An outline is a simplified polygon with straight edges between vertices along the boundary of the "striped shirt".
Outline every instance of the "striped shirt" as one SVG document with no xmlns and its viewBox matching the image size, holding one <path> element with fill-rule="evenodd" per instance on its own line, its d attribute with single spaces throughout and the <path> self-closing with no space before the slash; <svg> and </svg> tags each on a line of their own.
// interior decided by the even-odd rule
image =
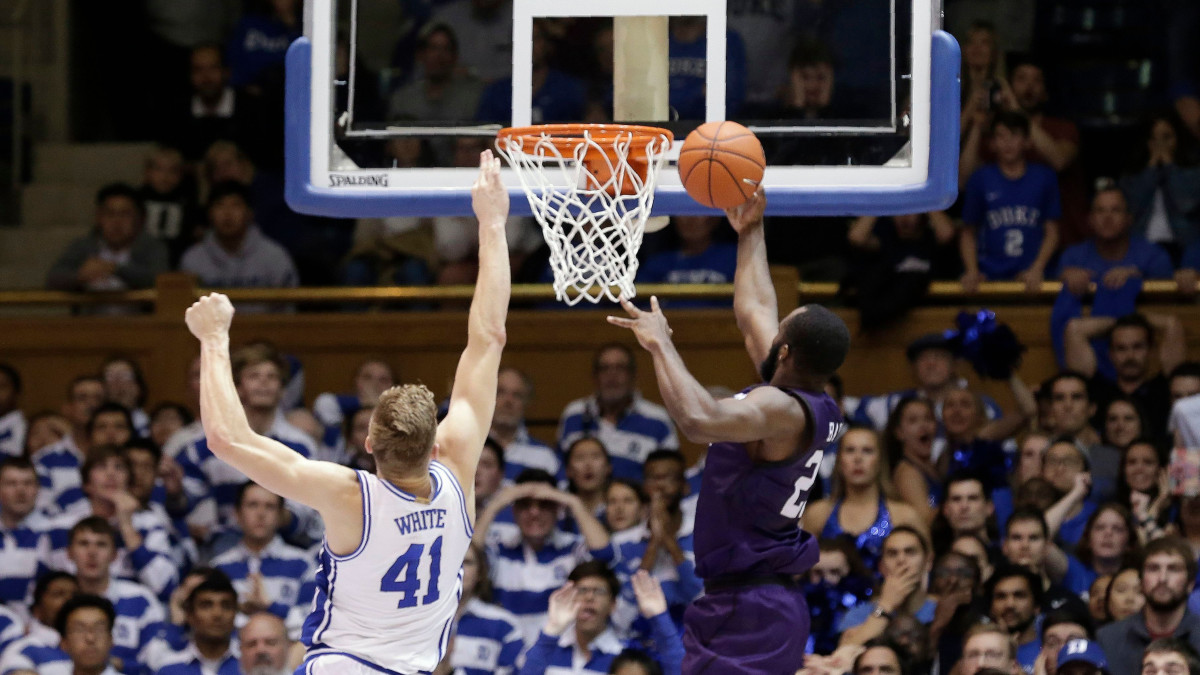
<svg viewBox="0 0 1200 675">
<path fill-rule="evenodd" d="M 83 454 L 74 441 L 70 433 L 57 442 L 37 450 L 30 457 L 38 474 L 41 488 L 38 494 L 38 507 L 50 513 L 56 511 L 56 502 L 62 493 L 72 488 L 78 488 L 82 484 L 80 470 L 83 460 Z"/>
<path fill-rule="evenodd" d="M 35 671 L 41 675 L 73 675 L 73 665 L 68 655 L 59 648 L 60 637 L 56 630 L 45 625 L 34 619 L 29 625 L 27 634 L 11 643 L 0 655 L 0 675 L 6 675 L 12 671 L 21 670 Z"/>
<path fill-rule="evenodd" d="M 538 440 L 531 437 L 525 425 L 521 424 L 518 428 L 514 440 L 504 448 L 505 470 L 505 481 L 514 482 L 521 472 L 527 469 L 541 469 L 553 476 L 558 477 L 561 470 L 561 460 L 554 449 Z"/>
<path fill-rule="evenodd" d="M 25 438 L 27 430 L 27 422 L 21 409 L 15 409 L 0 417 L 0 455 L 16 457 L 23 456 Z"/>
<path fill-rule="evenodd" d="M 209 564 L 228 575 L 238 593 L 240 604 L 248 599 L 253 591 L 251 576 L 256 573 L 261 574 L 264 596 L 272 602 L 267 610 L 286 621 L 292 609 L 298 605 L 310 609 L 315 590 L 314 577 L 315 559 L 305 550 L 285 544 L 277 535 L 258 556 L 253 554 L 241 540 L 232 548 L 211 560 Z M 238 617 L 244 621 L 247 617 Z"/>
<path fill-rule="evenodd" d="M 576 632 L 573 624 L 560 636 L 550 636 L 540 632 L 526 654 L 524 665 L 520 671 L 522 675 L 603 675 L 609 672 L 609 667 L 615 658 L 625 647 L 610 627 L 601 633 L 585 648 L 590 652 L 586 660 L 577 646 Z"/>
<path fill-rule="evenodd" d="M 575 566 L 591 558 L 609 561 L 614 557 L 611 545 L 597 551 L 589 551 L 582 536 L 563 532 L 556 529 L 547 539 L 541 549 L 536 551 L 522 540 L 509 543 L 500 542 L 487 546 L 496 603 L 514 614 L 527 644 L 535 640 L 545 621 L 550 596 L 552 592 L 562 586 Z"/>
<path fill-rule="evenodd" d="M 178 652 L 166 655 L 162 662 L 147 671 L 156 675 L 241 675 L 242 671 L 240 666 L 238 653 L 233 643 L 220 659 L 215 670 L 211 670 L 199 653 L 193 642 L 189 642 L 186 648 Z"/>
<path fill-rule="evenodd" d="M 610 626 L 587 646 L 590 655 L 586 655 L 578 649 L 576 633 L 572 624 L 561 636 L 555 637 L 539 632 L 537 639 L 526 653 L 524 665 L 520 671 L 522 675 L 583 675 L 608 673 L 612 662 L 621 651 L 630 646 L 639 647 L 619 640 Z M 664 675 L 680 675 L 684 651 L 679 633 L 668 614 L 664 612 L 648 620 L 652 627 L 652 648 L 648 651 L 662 667 Z"/>
<path fill-rule="evenodd" d="M 161 510 L 144 509 L 133 514 L 132 519 L 133 526 L 142 538 L 141 546 L 132 550 L 127 550 L 118 530 L 117 556 L 111 568 L 113 575 L 119 578 L 138 582 L 153 591 L 162 601 L 166 602 L 179 581 L 179 563 L 176 559 L 170 535 L 170 527 Z M 47 527 L 50 548 L 49 567 L 74 573 L 75 569 L 67 554 L 70 531 L 78 522 L 95 514 L 90 500 L 78 504 L 71 510 L 50 518 Z M 115 518 L 110 520 L 115 525 Z"/>
<path fill-rule="evenodd" d="M 172 434 L 164 444 L 162 450 L 164 456 L 175 458 L 189 445 L 204 437 L 204 431 L 200 420 L 198 419 L 181 428 Z"/>
<path fill-rule="evenodd" d="M 558 434 L 559 448 L 564 452 L 576 439 L 588 435 L 597 437 L 608 451 L 612 464 L 612 477 L 641 480 L 644 461 L 651 452 L 661 449 L 678 450 L 679 444 L 674 426 L 665 408 L 646 400 L 636 393 L 632 403 L 615 425 L 600 415 L 597 399 L 593 396 L 575 400 L 568 404 L 562 413 Z"/>
<path fill-rule="evenodd" d="M 116 614 L 113 630 L 113 641 L 112 656 L 121 659 L 123 664 L 122 671 L 129 675 L 140 675 L 145 649 L 162 631 L 166 616 L 162 605 L 147 588 L 137 583 L 120 579 L 112 579 L 103 595 L 113 603 Z"/>
<path fill-rule="evenodd" d="M 450 667 L 463 675 L 508 675 L 514 671 L 518 657 L 523 649 L 523 636 L 517 625 L 517 617 L 510 612 L 500 607 L 472 597 L 467 603 L 465 612 L 457 622 Z"/>
<path fill-rule="evenodd" d="M 215 501 L 217 523 L 198 523 L 188 519 L 195 524 L 230 526 L 236 522 L 234 511 L 236 498 L 239 487 L 249 480 L 243 473 L 215 456 L 209 448 L 206 438 L 201 438 L 184 447 L 177 459 L 184 472 L 184 488 L 192 505 L 211 497 Z M 284 420 L 281 414 L 277 416 L 272 426 L 265 435 L 289 447 L 306 458 L 315 458 L 316 451 L 311 439 L 302 431 Z"/>
<path fill-rule="evenodd" d="M 312 412 L 323 428 L 321 443 L 321 460 L 343 463 L 346 458 L 344 426 L 345 420 L 355 414 L 361 407 L 361 403 L 356 394 L 337 394 L 326 392 L 317 396 L 313 403 Z"/>
<path fill-rule="evenodd" d="M 613 534 L 613 545 L 616 550 L 616 562 L 612 568 L 621 583 L 621 590 L 613 610 L 612 623 L 619 633 L 639 639 L 649 637 L 650 624 L 641 619 L 631 581 L 632 576 L 638 571 L 647 552 L 650 535 L 649 528 L 644 524 Z M 660 551 L 651 573 L 660 583 L 667 602 L 671 619 L 681 628 L 685 608 L 703 592 L 703 583 L 696 575 L 692 525 L 694 521 L 689 521 L 685 518 L 677 535 L 677 540 L 684 554 L 684 561 L 677 566 L 666 551 Z"/>
<path fill-rule="evenodd" d="M 48 571 L 43 562 L 48 559 L 50 551 L 49 537 L 45 534 L 49 524 L 47 517 L 35 510 L 13 529 L 4 529 L 0 524 L 0 601 L 22 615 L 26 615 L 34 580 L 43 572 Z"/>
<path fill-rule="evenodd" d="M 4 606 L 0 606 L 0 652 L 25 635 L 26 631 L 26 622 L 20 615 Z"/>
</svg>

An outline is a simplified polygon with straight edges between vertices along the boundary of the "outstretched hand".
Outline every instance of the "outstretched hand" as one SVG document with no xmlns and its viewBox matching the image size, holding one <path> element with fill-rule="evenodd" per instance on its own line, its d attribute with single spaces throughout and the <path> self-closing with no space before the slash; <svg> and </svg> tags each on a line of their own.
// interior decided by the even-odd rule
<svg viewBox="0 0 1200 675">
<path fill-rule="evenodd" d="M 763 186 L 759 184 L 755 192 L 748 201 L 740 205 L 726 210 L 726 215 L 734 230 L 740 235 L 762 224 L 766 204 L 766 200 Z"/>
<path fill-rule="evenodd" d="M 480 153 L 480 169 L 478 177 L 472 187 L 472 207 L 481 227 L 492 225 L 505 225 L 509 211 L 509 197 L 508 192 L 500 178 L 501 160 L 488 149 Z"/>
<path fill-rule="evenodd" d="M 638 309 L 623 296 L 619 299 L 621 304 L 631 318 L 608 316 L 607 321 L 611 324 L 631 329 L 644 349 L 651 350 L 662 343 L 669 343 L 673 332 L 670 328 L 655 295 L 650 298 L 651 308 L 649 312 Z"/>
<path fill-rule="evenodd" d="M 650 619 L 667 611 L 668 605 L 664 593 L 658 580 L 651 575 L 645 570 L 639 570 L 631 578 L 632 585 L 639 609 L 643 617 Z"/>
<path fill-rule="evenodd" d="M 195 337 L 202 341 L 215 338 L 226 338 L 233 318 L 234 309 L 227 296 L 219 293 L 212 293 L 197 300 L 185 313 L 185 320 L 189 329 Z"/>
</svg>

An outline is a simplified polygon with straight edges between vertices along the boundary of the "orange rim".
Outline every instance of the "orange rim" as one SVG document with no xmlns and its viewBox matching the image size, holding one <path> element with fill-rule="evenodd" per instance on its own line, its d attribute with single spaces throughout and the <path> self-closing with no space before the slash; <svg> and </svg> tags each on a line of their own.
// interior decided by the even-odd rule
<svg viewBox="0 0 1200 675">
<path fill-rule="evenodd" d="M 650 144 L 665 136 L 669 142 L 674 140 L 673 133 L 668 129 L 646 126 L 614 124 L 551 124 L 504 128 L 498 132 L 498 140 L 517 139 L 532 143 L 545 138 L 561 153 L 573 153 L 580 141 L 587 137 L 600 143 L 606 154 L 612 157 L 616 150 L 603 144 L 626 136 L 630 136 L 630 149 L 644 149 Z"/>
</svg>

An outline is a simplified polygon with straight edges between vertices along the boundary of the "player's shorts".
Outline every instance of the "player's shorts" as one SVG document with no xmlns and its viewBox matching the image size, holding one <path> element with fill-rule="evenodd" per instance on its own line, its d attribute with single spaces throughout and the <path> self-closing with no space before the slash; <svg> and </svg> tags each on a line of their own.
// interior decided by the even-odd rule
<svg viewBox="0 0 1200 675">
<path fill-rule="evenodd" d="M 754 577 L 733 583 L 706 584 L 705 594 L 690 605 L 684 615 L 684 648 L 683 674 L 691 675 L 722 675 L 735 673 L 749 675 L 792 675 L 803 666 L 810 625 L 810 616 L 801 586 L 787 577 Z"/>
<path fill-rule="evenodd" d="M 293 675 L 401 675 L 391 670 L 343 653 L 322 652 L 315 654 L 308 654 Z"/>
</svg>

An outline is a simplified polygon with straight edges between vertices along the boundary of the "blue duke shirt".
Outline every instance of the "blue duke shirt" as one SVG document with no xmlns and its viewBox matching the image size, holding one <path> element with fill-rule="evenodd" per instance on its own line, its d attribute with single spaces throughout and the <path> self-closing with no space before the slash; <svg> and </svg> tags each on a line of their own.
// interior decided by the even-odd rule
<svg viewBox="0 0 1200 675">
<path fill-rule="evenodd" d="M 1021 178 L 1009 179 L 996 164 L 984 165 L 973 174 L 966 185 L 962 215 L 964 223 L 977 231 L 977 251 L 980 271 L 990 280 L 1009 280 L 1030 267 L 1036 259 L 1044 238 L 1044 223 L 1061 219 L 1061 208 L 1057 178 L 1053 170 L 1045 165 L 1030 163 Z"/>
</svg>

